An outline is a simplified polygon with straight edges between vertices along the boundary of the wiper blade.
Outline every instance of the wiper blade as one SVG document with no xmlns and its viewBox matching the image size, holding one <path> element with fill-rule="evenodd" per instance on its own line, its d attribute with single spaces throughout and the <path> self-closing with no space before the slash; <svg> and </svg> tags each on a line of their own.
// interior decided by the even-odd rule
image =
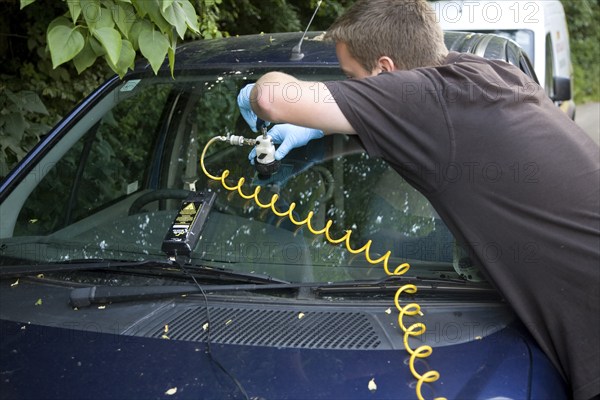
<svg viewBox="0 0 600 400">
<path fill-rule="evenodd" d="M 232 281 L 240 283 L 254 283 L 265 284 L 272 283 L 289 284 L 290 282 L 285 280 L 279 279 L 266 274 L 254 273 L 238 271 L 230 269 L 205 266 L 203 265 L 185 265 L 184 267 L 187 272 L 197 277 L 209 278 L 210 280 L 223 281 Z"/>
<path fill-rule="evenodd" d="M 16 265 L 0 266 L 0 278 L 9 278 L 26 276 L 36 274 L 55 272 L 64 272 L 85 270 L 108 269 L 126 267 L 151 267 L 155 266 L 168 267 L 175 266 L 175 264 L 169 261 L 146 260 L 141 261 L 108 260 L 102 259 L 83 259 L 79 260 L 74 260 L 41 264 Z"/>
<path fill-rule="evenodd" d="M 330 283 L 326 285 L 319 286 L 315 288 L 315 292 L 323 294 L 340 293 L 379 292 L 382 290 L 396 290 L 406 284 L 414 284 L 419 291 L 467 291 L 479 290 L 483 292 L 495 292 L 493 288 L 486 282 L 475 283 L 466 281 L 461 279 L 447 278 L 435 278 L 414 276 L 392 275 L 378 280 L 369 280 L 351 281 Z"/>
<path fill-rule="evenodd" d="M 76 260 L 43 264 L 0 266 L 0 278 L 8 278 L 21 277 L 35 274 L 55 272 L 64 272 L 86 270 L 99 270 L 118 269 L 125 272 L 134 272 L 137 270 L 147 268 L 159 268 L 170 272 L 179 274 L 186 272 L 195 277 L 208 279 L 219 282 L 254 283 L 260 284 L 269 283 L 289 283 L 288 281 L 282 280 L 263 274 L 242 272 L 224 268 L 218 268 L 192 264 L 186 264 L 182 267 L 174 261 L 168 260 L 148 260 L 138 261 L 116 260 L 92 259 L 84 259 L 82 260 Z"/>
</svg>

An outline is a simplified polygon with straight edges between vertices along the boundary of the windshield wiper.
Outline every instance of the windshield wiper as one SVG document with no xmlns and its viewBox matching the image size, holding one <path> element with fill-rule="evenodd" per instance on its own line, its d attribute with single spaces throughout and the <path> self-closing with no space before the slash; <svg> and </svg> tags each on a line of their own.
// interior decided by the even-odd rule
<svg viewBox="0 0 600 400">
<path fill-rule="evenodd" d="M 169 298 L 191 294 L 240 291 L 293 290 L 304 288 L 310 288 L 314 295 L 321 295 L 345 293 L 379 293 L 383 290 L 395 290 L 404 284 L 411 283 L 415 285 L 420 292 L 434 291 L 468 291 L 471 295 L 474 291 L 486 293 L 496 293 L 488 284 L 475 284 L 457 279 L 425 278 L 397 276 L 390 276 L 377 280 L 348 281 L 340 282 L 325 282 L 279 283 L 274 279 L 273 283 L 251 284 L 211 285 L 151 286 L 123 287 L 116 287 L 98 286 L 73 289 L 70 296 L 71 304 L 76 307 L 85 307 L 95 304 L 99 305 L 119 302 L 136 301 Z"/>
<path fill-rule="evenodd" d="M 242 291 L 296 289 L 303 286 L 314 286 L 314 283 L 293 284 L 291 283 L 274 283 L 270 284 L 253 284 L 209 285 L 149 286 L 122 287 L 98 286 L 72 289 L 70 299 L 72 305 L 79 308 L 89 306 L 93 304 L 99 305 L 120 302 L 159 299 L 168 298 L 193 294 L 199 294 L 203 292 L 211 292 Z"/>
<path fill-rule="evenodd" d="M 427 277 L 396 275 L 390 275 L 377 280 L 363 280 L 339 282 L 315 287 L 314 292 L 321 294 L 354 293 L 370 293 L 379 292 L 382 290 L 396 290 L 406 284 L 414 284 L 419 291 L 469 291 L 496 292 L 487 282 L 471 282 L 461 279 L 451 278 Z"/>
<path fill-rule="evenodd" d="M 170 274 L 189 274 L 194 277 L 207 279 L 212 281 L 221 282 L 252 283 L 258 284 L 275 283 L 288 284 L 288 281 L 282 280 L 263 274 L 242 272 L 224 268 L 219 268 L 193 264 L 185 264 L 183 267 L 171 260 L 150 260 L 136 261 L 93 259 L 83 259 L 70 261 L 41 264 L 0 266 L 0 279 L 28 276 L 36 274 L 55 272 L 65 272 L 87 270 L 108 270 L 117 269 L 123 272 L 137 272 L 144 269 L 154 269 L 158 268 L 162 271 L 166 271 Z"/>
<path fill-rule="evenodd" d="M 96 270 L 117 268 L 124 267 L 141 267 L 164 266 L 168 266 L 165 264 L 175 264 L 168 261 L 156 261 L 152 260 L 136 261 L 113 260 L 97 259 L 81 259 L 79 260 L 74 260 L 54 262 L 39 264 L 12 265 L 0 266 L 0 278 L 6 278 L 21 277 L 36 274 L 55 272 L 64 272 L 86 270 Z"/>
</svg>

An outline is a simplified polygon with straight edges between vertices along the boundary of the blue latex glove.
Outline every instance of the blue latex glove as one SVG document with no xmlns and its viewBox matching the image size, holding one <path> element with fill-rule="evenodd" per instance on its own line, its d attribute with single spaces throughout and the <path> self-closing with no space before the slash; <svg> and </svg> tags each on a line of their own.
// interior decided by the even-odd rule
<svg viewBox="0 0 600 400">
<path fill-rule="evenodd" d="M 252 89 L 255 85 L 254 83 L 245 86 L 241 89 L 239 93 L 237 98 L 237 102 L 240 112 L 242 116 L 253 132 L 257 132 L 257 116 L 252 109 L 251 105 L 250 96 Z M 265 125 L 267 126 L 271 123 L 265 121 Z"/>
<path fill-rule="evenodd" d="M 274 144 L 280 144 L 275 153 L 275 159 L 280 160 L 286 156 L 293 148 L 304 146 L 311 140 L 321 138 L 324 136 L 323 131 L 315 129 L 297 126 L 290 124 L 277 124 L 268 133 L 272 138 Z M 249 154 L 250 161 L 253 165 L 256 154 L 254 149 Z"/>
</svg>

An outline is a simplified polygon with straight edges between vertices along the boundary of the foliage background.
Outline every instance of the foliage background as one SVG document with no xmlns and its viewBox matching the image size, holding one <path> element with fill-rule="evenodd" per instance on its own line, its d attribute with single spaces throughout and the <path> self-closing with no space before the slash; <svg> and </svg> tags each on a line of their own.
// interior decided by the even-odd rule
<svg viewBox="0 0 600 400">
<path fill-rule="evenodd" d="M 570 37 L 571 56 L 574 69 L 575 93 L 575 102 L 580 104 L 588 102 L 600 102 L 600 0 L 561 0 L 566 13 Z"/>
<path fill-rule="evenodd" d="M 38 0 L 20 10 L 20 0 L 0 0 L 0 177 L 4 176 L 40 138 L 47 130 L 65 115 L 82 99 L 110 75 L 114 73 L 106 62 L 99 59 L 89 68 L 79 73 L 71 61 L 54 68 L 47 46 L 46 32 L 50 22 L 68 12 L 67 2 Z M 189 0 L 199 16 L 198 33 L 188 30 L 184 40 L 264 32 L 293 31 L 302 30 L 313 13 L 317 0 L 307 0 L 299 2 L 284 0 Z M 600 102 L 600 6 L 598 0 L 561 0 L 564 6 L 569 26 L 572 57 L 575 73 L 575 101 L 579 104 L 591 101 Z M 353 0 L 326 0 L 322 4 L 311 29 L 326 29 Z M 110 3 L 124 0 L 101 0 Z"/>
</svg>

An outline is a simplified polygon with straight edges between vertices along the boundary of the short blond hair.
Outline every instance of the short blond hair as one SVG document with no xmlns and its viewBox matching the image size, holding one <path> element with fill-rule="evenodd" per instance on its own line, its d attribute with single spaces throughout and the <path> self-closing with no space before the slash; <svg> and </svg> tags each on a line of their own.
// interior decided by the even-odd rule
<svg viewBox="0 0 600 400">
<path fill-rule="evenodd" d="M 378 59 L 383 56 L 389 57 L 394 61 L 396 68 L 406 70 L 419 67 L 437 66 L 442 64 L 448 52 L 444 43 L 443 32 L 436 19 L 434 11 L 425 0 L 357 0 L 348 10 L 333 23 L 326 33 L 326 39 L 345 43 L 351 56 L 357 60 L 368 72 L 376 68 Z"/>
</svg>

